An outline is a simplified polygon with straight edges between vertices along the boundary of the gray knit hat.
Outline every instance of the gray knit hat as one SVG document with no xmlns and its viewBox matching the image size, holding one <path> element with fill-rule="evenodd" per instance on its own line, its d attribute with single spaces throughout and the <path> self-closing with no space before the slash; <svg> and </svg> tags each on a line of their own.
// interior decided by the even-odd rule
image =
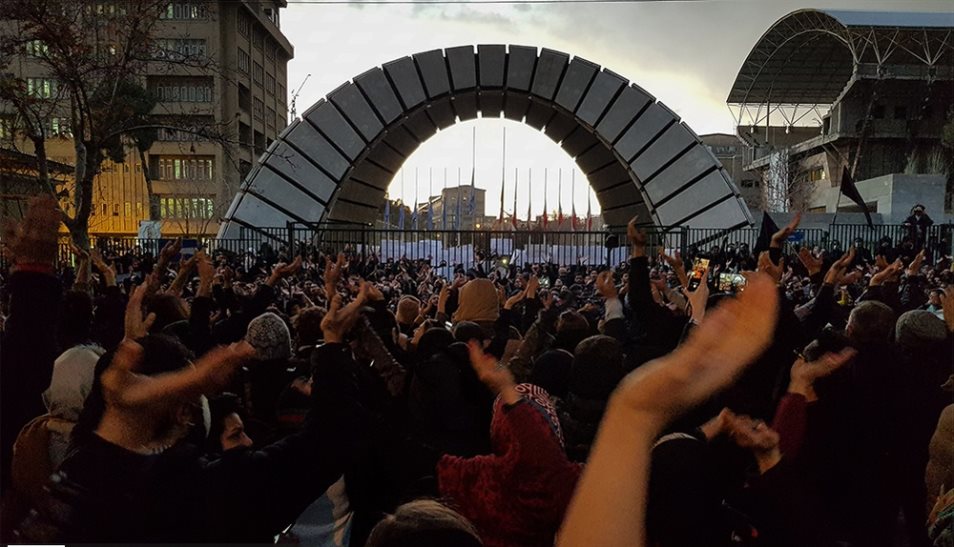
<svg viewBox="0 0 954 547">
<path fill-rule="evenodd" d="M 276 313 L 267 312 L 253 319 L 249 324 L 245 338 L 247 342 L 256 349 L 258 359 L 267 361 L 271 360 L 286 359 L 291 356 L 291 338 L 289 330 L 284 321 Z"/>
<path fill-rule="evenodd" d="M 947 336 L 946 324 L 933 313 L 925 310 L 912 310 L 901 315 L 896 324 L 896 339 L 899 346 L 903 349 L 915 349 L 920 346 L 936 344 L 945 340 Z"/>
</svg>

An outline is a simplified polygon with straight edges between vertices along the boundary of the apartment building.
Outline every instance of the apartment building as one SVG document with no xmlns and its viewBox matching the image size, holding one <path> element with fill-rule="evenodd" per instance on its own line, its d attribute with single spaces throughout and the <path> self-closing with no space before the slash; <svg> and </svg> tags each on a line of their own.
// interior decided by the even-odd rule
<svg viewBox="0 0 954 547">
<path fill-rule="evenodd" d="M 295 51 L 280 29 L 281 10 L 287 5 L 285 0 L 198 0 L 194 1 L 170 1 L 160 15 L 155 34 L 157 62 L 147 65 L 144 86 L 158 101 L 152 113 L 161 128 L 154 143 L 143 156 L 131 149 L 122 163 L 105 162 L 94 184 L 90 233 L 97 235 L 136 234 L 142 221 L 149 217 L 146 175 L 151 179 L 153 193 L 158 201 L 163 236 L 213 234 L 243 178 L 288 122 L 287 64 Z M 28 92 L 39 98 L 56 96 L 56 80 L 41 72 L 40 65 L 31 59 L 44 44 L 28 44 L 22 56 L 8 67 L 27 82 Z M 69 117 L 50 116 L 48 128 L 47 157 L 61 164 L 75 164 Z M 0 105 L 0 138 L 12 132 L 8 105 Z M 23 191 L 0 194 L 0 201 L 24 200 Z M 17 150 L 33 151 L 28 141 L 19 137 Z M 207 59 L 203 62 L 175 63 L 180 59 Z M 96 3 L 121 6 L 121 2 Z M 14 210 L 8 203 L 3 210 Z"/>
</svg>

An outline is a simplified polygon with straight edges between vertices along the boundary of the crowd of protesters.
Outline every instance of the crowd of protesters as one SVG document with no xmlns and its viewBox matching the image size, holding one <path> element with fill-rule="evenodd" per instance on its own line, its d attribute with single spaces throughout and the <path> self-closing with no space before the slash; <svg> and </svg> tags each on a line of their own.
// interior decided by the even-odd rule
<svg viewBox="0 0 954 547">
<path fill-rule="evenodd" d="M 505 264 L 477 257 L 474 268 L 449 270 L 424 260 L 392 260 L 306 248 L 289 257 L 283 249 L 237 256 L 203 251 L 185 257 L 175 242 L 156 255 L 76 250 L 76 268 L 55 269 L 58 219 L 54 204 L 40 199 L 4 238 L 16 266 L 3 279 L 3 333 L 0 360 L 3 540 L 19 543 L 284 542 L 326 546 L 486 545 L 839 546 L 954 546 L 954 290 L 951 257 L 923 251 L 923 242 L 817 249 L 787 247 L 799 218 L 772 235 L 766 251 L 725 244 L 674 256 L 653 247 L 634 221 L 628 228 L 629 261 L 612 268 L 587 265 Z"/>
</svg>

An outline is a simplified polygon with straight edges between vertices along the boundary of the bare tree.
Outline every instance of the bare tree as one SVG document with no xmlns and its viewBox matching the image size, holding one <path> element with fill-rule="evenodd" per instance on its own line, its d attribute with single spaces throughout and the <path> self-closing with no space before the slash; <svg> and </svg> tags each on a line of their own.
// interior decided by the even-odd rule
<svg viewBox="0 0 954 547">
<path fill-rule="evenodd" d="M 159 130 L 168 129 L 201 132 L 205 138 L 227 140 L 227 127 L 197 128 L 165 123 L 156 116 L 157 99 L 146 87 L 146 74 L 161 71 L 163 65 L 208 70 L 214 68 L 212 60 L 205 56 L 170 52 L 156 36 L 157 25 L 169 4 L 168 0 L 125 0 L 114 2 L 93 2 L 69 0 L 3 0 L 4 17 L 0 25 L 0 101 L 9 105 L 16 114 L 17 128 L 32 145 L 38 180 L 51 193 L 59 197 L 63 221 L 75 243 L 84 248 L 89 245 L 89 224 L 95 179 L 107 159 L 122 164 L 129 150 L 136 149 L 143 164 L 149 201 L 149 217 L 157 220 L 159 209 L 148 168 L 147 153 Z M 48 122 L 53 116 L 68 120 L 75 157 L 73 179 L 68 185 L 57 185 L 50 179 L 47 155 Z M 15 64 L 24 62 L 34 63 L 44 78 L 27 78 L 14 75 Z"/>
</svg>

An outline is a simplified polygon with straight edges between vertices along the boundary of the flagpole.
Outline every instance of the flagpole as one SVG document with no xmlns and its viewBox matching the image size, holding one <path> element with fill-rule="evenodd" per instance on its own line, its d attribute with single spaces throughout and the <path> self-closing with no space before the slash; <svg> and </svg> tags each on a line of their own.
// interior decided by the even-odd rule
<svg viewBox="0 0 954 547">
<path fill-rule="evenodd" d="M 576 224 L 575 197 L 575 169 L 571 173 L 571 231 L 575 232 Z"/>
<path fill-rule="evenodd" d="M 515 168 L 514 189 L 513 211 L 512 218 L 513 221 L 512 224 L 516 228 L 517 216 L 517 205 L 518 183 L 518 178 L 517 173 Z"/>
<path fill-rule="evenodd" d="M 532 168 L 530 171 L 530 175 L 528 178 L 528 203 L 527 226 L 528 231 L 531 227 L 532 217 Z"/>
</svg>

